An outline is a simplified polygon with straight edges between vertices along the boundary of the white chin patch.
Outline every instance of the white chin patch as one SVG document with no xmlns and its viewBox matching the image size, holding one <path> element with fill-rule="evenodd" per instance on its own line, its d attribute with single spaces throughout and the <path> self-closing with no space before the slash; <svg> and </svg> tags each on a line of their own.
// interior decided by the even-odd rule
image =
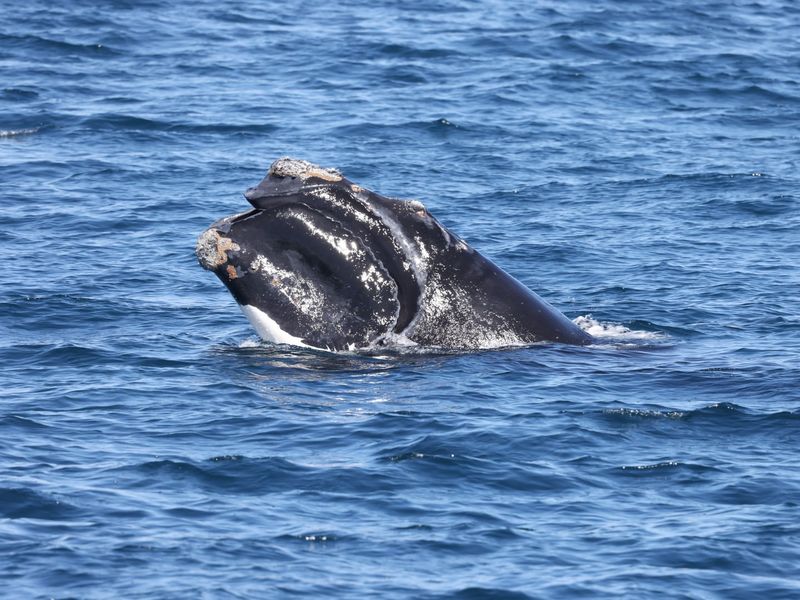
<svg viewBox="0 0 800 600">
<path fill-rule="evenodd" d="M 266 341 L 281 344 L 287 344 L 305 347 L 310 347 L 302 342 L 301 338 L 293 336 L 283 331 L 278 324 L 268 315 L 254 306 L 248 305 L 239 305 L 242 311 L 254 328 L 260 337 Z"/>
</svg>

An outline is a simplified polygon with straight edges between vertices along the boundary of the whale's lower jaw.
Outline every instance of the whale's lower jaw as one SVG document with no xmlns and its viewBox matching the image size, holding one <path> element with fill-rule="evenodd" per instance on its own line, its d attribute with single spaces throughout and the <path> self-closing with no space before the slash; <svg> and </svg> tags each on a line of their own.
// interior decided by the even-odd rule
<svg viewBox="0 0 800 600">
<path fill-rule="evenodd" d="M 303 339 L 294 336 L 282 330 L 276 321 L 267 314 L 255 306 L 249 305 L 239 305 L 242 311 L 258 334 L 263 340 L 278 344 L 285 344 L 303 347 L 310 347 L 301 340 Z"/>
</svg>

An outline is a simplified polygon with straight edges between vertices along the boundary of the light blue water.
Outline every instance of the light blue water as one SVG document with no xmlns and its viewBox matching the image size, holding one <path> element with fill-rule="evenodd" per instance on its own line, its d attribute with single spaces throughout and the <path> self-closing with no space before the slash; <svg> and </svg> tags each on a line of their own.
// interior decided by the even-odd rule
<svg viewBox="0 0 800 600">
<path fill-rule="evenodd" d="M 250 3 L 242 1 L 54 3 L 0 1 L 0 253 L 4 260 L 0 290 L 0 595 L 23 598 L 371 597 L 392 598 L 798 598 L 800 555 L 800 317 L 800 201 L 800 10 L 792 2 L 464 2 Z M 224 287 L 194 260 L 194 239 L 212 220 L 248 208 L 240 192 L 259 181 L 273 159 L 285 154 L 340 168 L 349 178 L 384 194 L 420 198 L 440 220 L 564 312 L 603 336 L 604 344 L 586 348 L 550 346 L 462 354 L 336 355 L 260 345 Z"/>
</svg>

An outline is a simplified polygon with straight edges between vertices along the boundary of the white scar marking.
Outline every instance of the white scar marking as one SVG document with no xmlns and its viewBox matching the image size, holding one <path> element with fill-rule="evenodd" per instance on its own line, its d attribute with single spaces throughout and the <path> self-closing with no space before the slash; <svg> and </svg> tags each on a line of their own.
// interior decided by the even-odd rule
<svg viewBox="0 0 800 600">
<path fill-rule="evenodd" d="M 259 271 L 269 277 L 269 281 L 276 290 L 288 299 L 291 304 L 302 313 L 314 318 L 318 317 L 324 303 L 324 294 L 309 281 L 297 277 L 295 273 L 280 268 L 276 266 L 264 256 L 259 255 L 251 262 L 250 270 Z"/>
<path fill-rule="evenodd" d="M 309 232 L 316 237 L 324 241 L 349 261 L 354 255 L 363 256 L 364 252 L 360 251 L 355 241 L 333 235 L 319 228 L 311 221 L 302 214 L 293 211 L 289 211 L 289 215 L 304 225 Z"/>
</svg>

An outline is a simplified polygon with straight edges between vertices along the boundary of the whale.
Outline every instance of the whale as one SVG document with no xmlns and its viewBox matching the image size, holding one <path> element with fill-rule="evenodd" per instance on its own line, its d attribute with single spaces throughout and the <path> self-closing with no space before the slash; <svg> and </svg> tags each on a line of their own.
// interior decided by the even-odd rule
<svg viewBox="0 0 800 600">
<path fill-rule="evenodd" d="M 546 343 L 589 345 L 594 339 L 571 320 L 440 223 L 420 201 L 386 197 L 346 179 L 340 171 L 285 156 L 273 162 L 262 182 L 243 193 L 251 210 L 219 219 L 198 236 L 195 252 L 200 265 L 220 278 L 260 337 L 269 342 L 334 351 L 354 351 L 392 346 L 418 346 L 427 348 L 472 350 Z"/>
</svg>

